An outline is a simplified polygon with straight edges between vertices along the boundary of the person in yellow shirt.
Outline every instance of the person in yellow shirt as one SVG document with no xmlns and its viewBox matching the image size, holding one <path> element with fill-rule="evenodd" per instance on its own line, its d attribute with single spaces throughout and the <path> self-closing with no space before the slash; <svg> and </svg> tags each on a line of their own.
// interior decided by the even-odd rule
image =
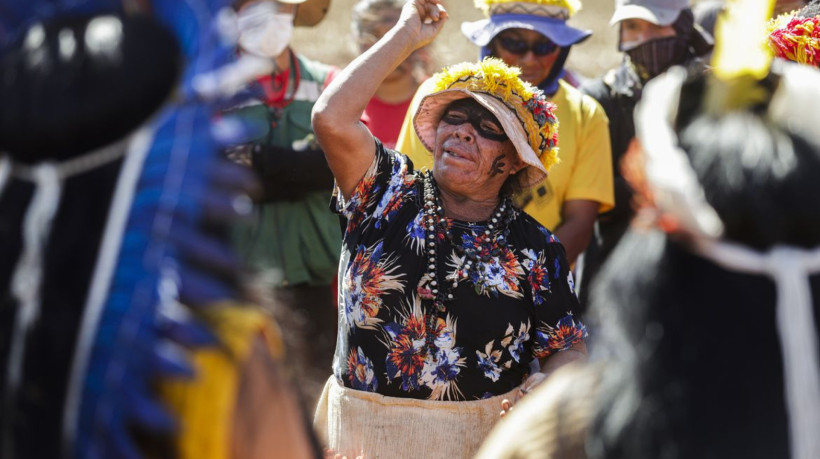
<svg viewBox="0 0 820 459">
<path fill-rule="evenodd" d="M 555 234 L 565 247 L 568 259 L 573 263 L 589 242 L 597 215 L 612 208 L 614 202 L 611 151 L 607 118 L 601 106 L 593 99 L 583 94 L 561 79 L 571 46 L 588 38 L 592 33 L 569 26 L 565 21 L 582 6 L 577 0 L 528 0 L 522 1 L 478 0 L 477 4 L 484 9 L 487 19 L 462 24 L 461 30 L 472 42 L 481 47 L 481 58 L 490 55 L 503 59 L 506 64 L 522 68 L 522 79 L 541 88 L 557 106 L 556 115 L 559 121 L 559 163 L 551 170 L 548 178 L 525 193 L 520 203 L 524 210 Z M 432 168 L 432 157 L 415 134 L 413 126 L 413 114 L 423 98 L 430 93 L 430 85 L 428 81 L 419 88 L 406 116 L 395 148 L 410 157 L 416 168 Z"/>
</svg>

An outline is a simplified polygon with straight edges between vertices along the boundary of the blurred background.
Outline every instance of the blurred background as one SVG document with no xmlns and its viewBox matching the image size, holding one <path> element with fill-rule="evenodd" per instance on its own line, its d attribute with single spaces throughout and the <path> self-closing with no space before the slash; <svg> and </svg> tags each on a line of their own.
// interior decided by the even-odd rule
<svg viewBox="0 0 820 459">
<path fill-rule="evenodd" d="M 616 29 L 607 25 L 614 9 L 614 0 L 582 0 L 583 8 L 568 23 L 579 28 L 590 29 L 595 33 L 585 42 L 572 48 L 566 67 L 576 72 L 580 76 L 590 78 L 600 76 L 604 71 L 617 65 L 621 57 L 616 48 L 617 38 Z M 326 18 L 314 28 L 296 28 L 292 43 L 294 49 L 312 59 L 339 66 L 344 66 L 355 57 L 350 31 L 350 10 L 357 0 L 331 0 L 331 6 Z M 450 19 L 433 45 L 432 54 L 437 68 L 458 62 L 475 60 L 478 56 L 478 48 L 468 41 L 460 31 L 460 24 L 465 21 L 471 21 L 483 18 L 481 11 L 473 6 L 473 0 L 443 0 L 444 4 L 450 14 Z"/>
</svg>

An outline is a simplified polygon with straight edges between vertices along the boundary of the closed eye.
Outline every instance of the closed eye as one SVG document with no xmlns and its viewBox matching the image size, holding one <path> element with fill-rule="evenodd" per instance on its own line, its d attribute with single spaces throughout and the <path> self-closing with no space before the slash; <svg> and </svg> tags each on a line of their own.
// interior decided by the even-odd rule
<svg viewBox="0 0 820 459">
<path fill-rule="evenodd" d="M 466 113 L 458 111 L 449 111 L 443 116 L 442 121 L 452 125 L 457 125 L 462 124 L 468 120 L 468 116 Z"/>
<path fill-rule="evenodd" d="M 481 129 L 488 132 L 495 134 L 502 135 L 506 133 L 501 126 L 494 121 L 486 120 L 482 120 L 480 124 Z"/>
</svg>

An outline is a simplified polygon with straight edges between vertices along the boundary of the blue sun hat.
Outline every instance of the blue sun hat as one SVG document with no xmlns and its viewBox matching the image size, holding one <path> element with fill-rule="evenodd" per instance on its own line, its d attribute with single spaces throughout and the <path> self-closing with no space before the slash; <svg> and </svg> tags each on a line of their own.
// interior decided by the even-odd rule
<svg viewBox="0 0 820 459">
<path fill-rule="evenodd" d="M 475 0 L 476 7 L 482 9 L 487 17 L 481 20 L 462 23 L 461 30 L 468 39 L 475 44 L 482 47 L 482 58 L 490 53 L 486 49 L 494 37 L 505 30 L 516 28 L 536 31 L 561 47 L 567 47 L 582 42 L 593 33 L 588 30 L 576 29 L 565 22 L 581 8 L 580 0 L 520 0 L 516 1 L 502 0 Z"/>
</svg>

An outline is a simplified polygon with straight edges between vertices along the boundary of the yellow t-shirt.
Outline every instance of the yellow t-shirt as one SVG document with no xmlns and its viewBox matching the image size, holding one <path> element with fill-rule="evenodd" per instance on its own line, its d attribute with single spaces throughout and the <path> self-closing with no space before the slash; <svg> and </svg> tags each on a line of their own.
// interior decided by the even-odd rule
<svg viewBox="0 0 820 459">
<path fill-rule="evenodd" d="M 559 163 L 552 168 L 547 179 L 534 187 L 523 196 L 524 210 L 552 232 L 561 222 L 561 209 L 564 202 L 571 200 L 589 200 L 599 202 L 599 213 L 610 210 L 614 204 L 612 158 L 607 116 L 601 106 L 592 98 L 583 94 L 561 79 L 558 90 L 550 100 L 557 105 L 556 116 L 559 122 Z M 430 92 L 431 80 L 427 80 L 416 93 L 406 115 L 395 149 L 409 156 L 417 169 L 432 167 L 432 156 L 418 139 L 412 124 L 413 118 L 422 98 Z"/>
</svg>

